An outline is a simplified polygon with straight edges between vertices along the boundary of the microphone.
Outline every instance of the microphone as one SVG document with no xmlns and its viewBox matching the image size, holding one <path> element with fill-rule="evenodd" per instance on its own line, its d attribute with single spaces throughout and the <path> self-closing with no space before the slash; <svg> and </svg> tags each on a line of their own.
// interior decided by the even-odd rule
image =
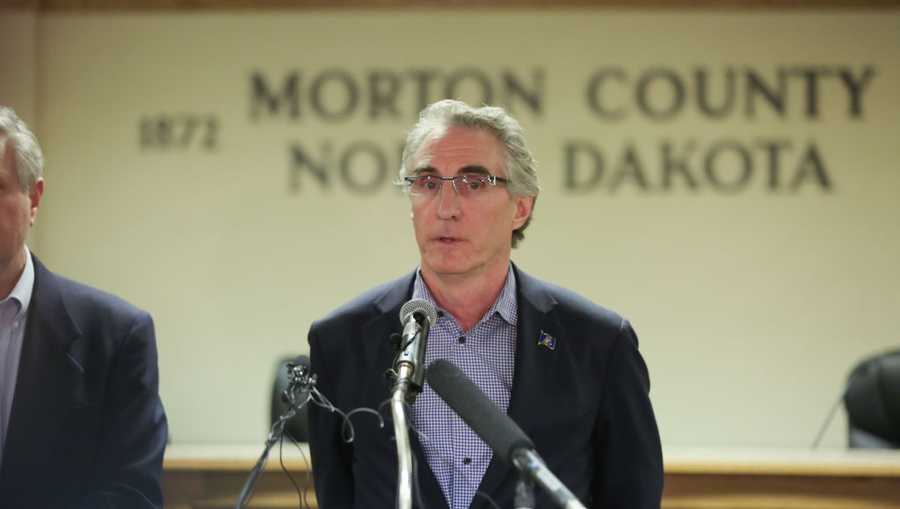
<svg viewBox="0 0 900 509">
<path fill-rule="evenodd" d="M 431 303 L 423 299 L 414 299 L 405 303 L 400 309 L 400 319 L 403 329 L 401 336 L 401 351 L 395 362 L 395 371 L 398 373 L 396 387 L 401 387 L 405 389 L 407 402 L 412 403 L 416 395 L 421 392 L 425 377 L 425 358 L 427 339 L 431 324 L 437 320 L 437 312 Z"/>
<path fill-rule="evenodd" d="M 281 394 L 281 401 L 289 405 L 289 409 L 299 407 L 306 399 L 306 397 L 315 385 L 317 381 L 317 376 L 311 373 L 311 365 L 309 357 L 305 355 L 300 355 L 285 364 L 285 368 L 287 372 L 287 386 Z"/>
<path fill-rule="evenodd" d="M 504 413 L 456 366 L 448 360 L 440 359 L 431 363 L 427 370 L 427 380 L 431 387 L 494 452 L 503 461 L 516 467 L 523 476 L 528 477 L 543 488 L 559 506 L 568 509 L 587 509 L 546 466 L 536 451 L 533 443 L 515 422 Z"/>
<path fill-rule="evenodd" d="M 305 355 L 300 355 L 285 364 L 286 377 L 277 377 L 273 395 L 272 416 L 273 423 L 264 445 L 264 449 L 250 473 L 239 494 L 236 504 L 236 509 L 243 509 L 252 497 L 254 488 L 268 460 L 268 456 L 274 444 L 283 439 L 288 422 L 298 414 L 304 408 L 312 394 L 321 395 L 316 388 L 317 376 L 311 372 L 310 359 Z M 281 400 L 286 406 L 278 404 L 274 396 L 279 393 L 279 387 L 286 386 L 280 393 Z M 304 414 L 301 418 L 305 421 L 308 418 Z"/>
<path fill-rule="evenodd" d="M 425 369 L 424 365 L 428 333 L 431 325 L 438 318 L 434 305 L 423 299 L 414 299 L 404 304 L 400 311 L 400 319 L 403 329 L 400 339 L 399 351 L 393 367 L 396 376 L 390 399 L 398 461 L 397 509 L 412 509 L 413 462 L 408 430 L 405 404 L 413 405 L 416 397 L 421 391 L 424 383 Z"/>
</svg>

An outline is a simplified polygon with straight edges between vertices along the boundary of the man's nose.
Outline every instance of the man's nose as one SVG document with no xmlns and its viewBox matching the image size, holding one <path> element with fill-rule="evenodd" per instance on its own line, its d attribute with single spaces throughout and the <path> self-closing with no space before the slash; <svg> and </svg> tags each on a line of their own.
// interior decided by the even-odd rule
<svg viewBox="0 0 900 509">
<path fill-rule="evenodd" d="M 452 181 L 445 181 L 439 191 L 438 217 L 442 219 L 451 219 L 457 217 L 460 211 L 460 197 L 456 187 L 456 180 Z"/>
</svg>

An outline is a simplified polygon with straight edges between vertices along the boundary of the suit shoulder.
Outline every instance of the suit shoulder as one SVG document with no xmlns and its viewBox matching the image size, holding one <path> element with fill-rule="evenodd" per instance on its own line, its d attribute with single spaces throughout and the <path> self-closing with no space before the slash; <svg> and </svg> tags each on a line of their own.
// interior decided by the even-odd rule
<svg viewBox="0 0 900 509">
<path fill-rule="evenodd" d="M 617 312 L 597 304 L 576 292 L 551 283 L 526 276 L 531 279 L 529 284 L 538 286 L 545 292 L 556 305 L 557 312 L 561 313 L 567 322 L 580 323 L 587 323 L 611 333 L 617 334 L 624 329 L 630 327 L 629 322 Z"/>
<path fill-rule="evenodd" d="M 83 359 L 107 359 L 121 345 L 129 344 L 139 349 L 155 349 L 155 330 L 153 321 L 149 314 L 120 298 L 109 293 L 51 272 L 35 258 L 35 279 L 29 315 L 35 319 L 35 323 L 54 323 L 53 328 L 81 339 L 75 343 Z"/>
<path fill-rule="evenodd" d="M 404 302 L 406 297 L 411 292 L 412 276 L 408 274 L 379 285 L 366 291 L 340 306 L 312 324 L 311 331 L 330 330 L 345 324 L 359 324 L 382 313 L 378 306 L 394 307 L 395 301 L 398 305 Z"/>
<path fill-rule="evenodd" d="M 67 308 L 73 313 L 88 312 L 94 313 L 101 312 L 109 313 L 113 315 L 132 319 L 149 315 L 147 312 L 119 297 L 103 290 L 54 274 L 56 281 L 65 300 Z"/>
</svg>

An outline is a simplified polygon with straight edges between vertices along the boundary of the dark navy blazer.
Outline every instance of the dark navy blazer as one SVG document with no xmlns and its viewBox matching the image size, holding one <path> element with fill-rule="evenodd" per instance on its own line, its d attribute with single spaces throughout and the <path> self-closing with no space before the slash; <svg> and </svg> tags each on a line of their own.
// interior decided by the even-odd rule
<svg viewBox="0 0 900 509">
<path fill-rule="evenodd" d="M 516 268 L 519 325 L 513 386 L 508 414 L 531 438 L 550 469 L 589 507 L 608 509 L 659 509 L 663 484 L 662 456 L 658 431 L 649 396 L 649 379 L 646 366 L 638 350 L 637 338 L 627 320 L 567 290 L 539 281 Z M 310 407 L 310 444 L 317 498 L 322 509 L 394 507 L 396 503 L 397 457 L 388 410 L 382 405 L 389 397 L 390 383 L 383 373 L 392 366 L 394 353 L 388 336 L 400 331 L 399 308 L 411 297 L 414 273 L 367 292 L 311 326 L 309 337 L 312 372 L 318 375 L 318 389 L 345 413 L 359 407 L 380 408 L 386 422 L 381 429 L 374 415 L 362 411 L 351 416 L 355 435 L 350 443 L 338 415 L 316 406 Z M 504 509 L 511 507 L 517 473 L 494 457 L 478 489 Z M 425 459 L 418 439 L 412 436 L 412 447 L 417 458 L 418 498 L 427 509 L 445 509 L 448 505 Z M 487 509 L 493 506 L 478 494 L 470 507 Z M 554 350 L 538 342 L 543 333 L 556 339 Z M 554 507 L 538 489 L 537 507 Z"/>
<path fill-rule="evenodd" d="M 35 256 L 35 277 L 0 475 L 0 504 L 4 509 L 83 508 L 162 508 L 161 475 L 163 454 L 167 439 L 167 422 L 158 392 L 158 367 L 154 328 L 150 315 L 109 294 L 52 274 Z"/>
</svg>

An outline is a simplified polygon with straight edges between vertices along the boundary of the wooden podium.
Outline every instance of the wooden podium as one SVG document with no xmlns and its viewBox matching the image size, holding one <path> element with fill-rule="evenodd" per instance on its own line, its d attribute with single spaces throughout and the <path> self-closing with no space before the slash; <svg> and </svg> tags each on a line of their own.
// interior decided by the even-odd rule
<svg viewBox="0 0 900 509">
<path fill-rule="evenodd" d="M 820 450 L 689 449 L 673 448 L 665 451 L 665 489 L 662 507 L 666 509 L 900 509 L 900 451 Z M 173 445 L 168 448 L 164 464 L 163 486 L 167 509 L 201 508 L 216 509 L 234 508 L 238 494 L 262 447 L 258 445 Z M 260 478 L 249 507 L 261 509 L 316 507 L 306 445 L 297 448 L 284 443 L 284 463 L 305 495 L 306 505 L 302 506 L 297 492 L 280 467 L 278 445 L 273 449 L 265 472 Z"/>
</svg>

